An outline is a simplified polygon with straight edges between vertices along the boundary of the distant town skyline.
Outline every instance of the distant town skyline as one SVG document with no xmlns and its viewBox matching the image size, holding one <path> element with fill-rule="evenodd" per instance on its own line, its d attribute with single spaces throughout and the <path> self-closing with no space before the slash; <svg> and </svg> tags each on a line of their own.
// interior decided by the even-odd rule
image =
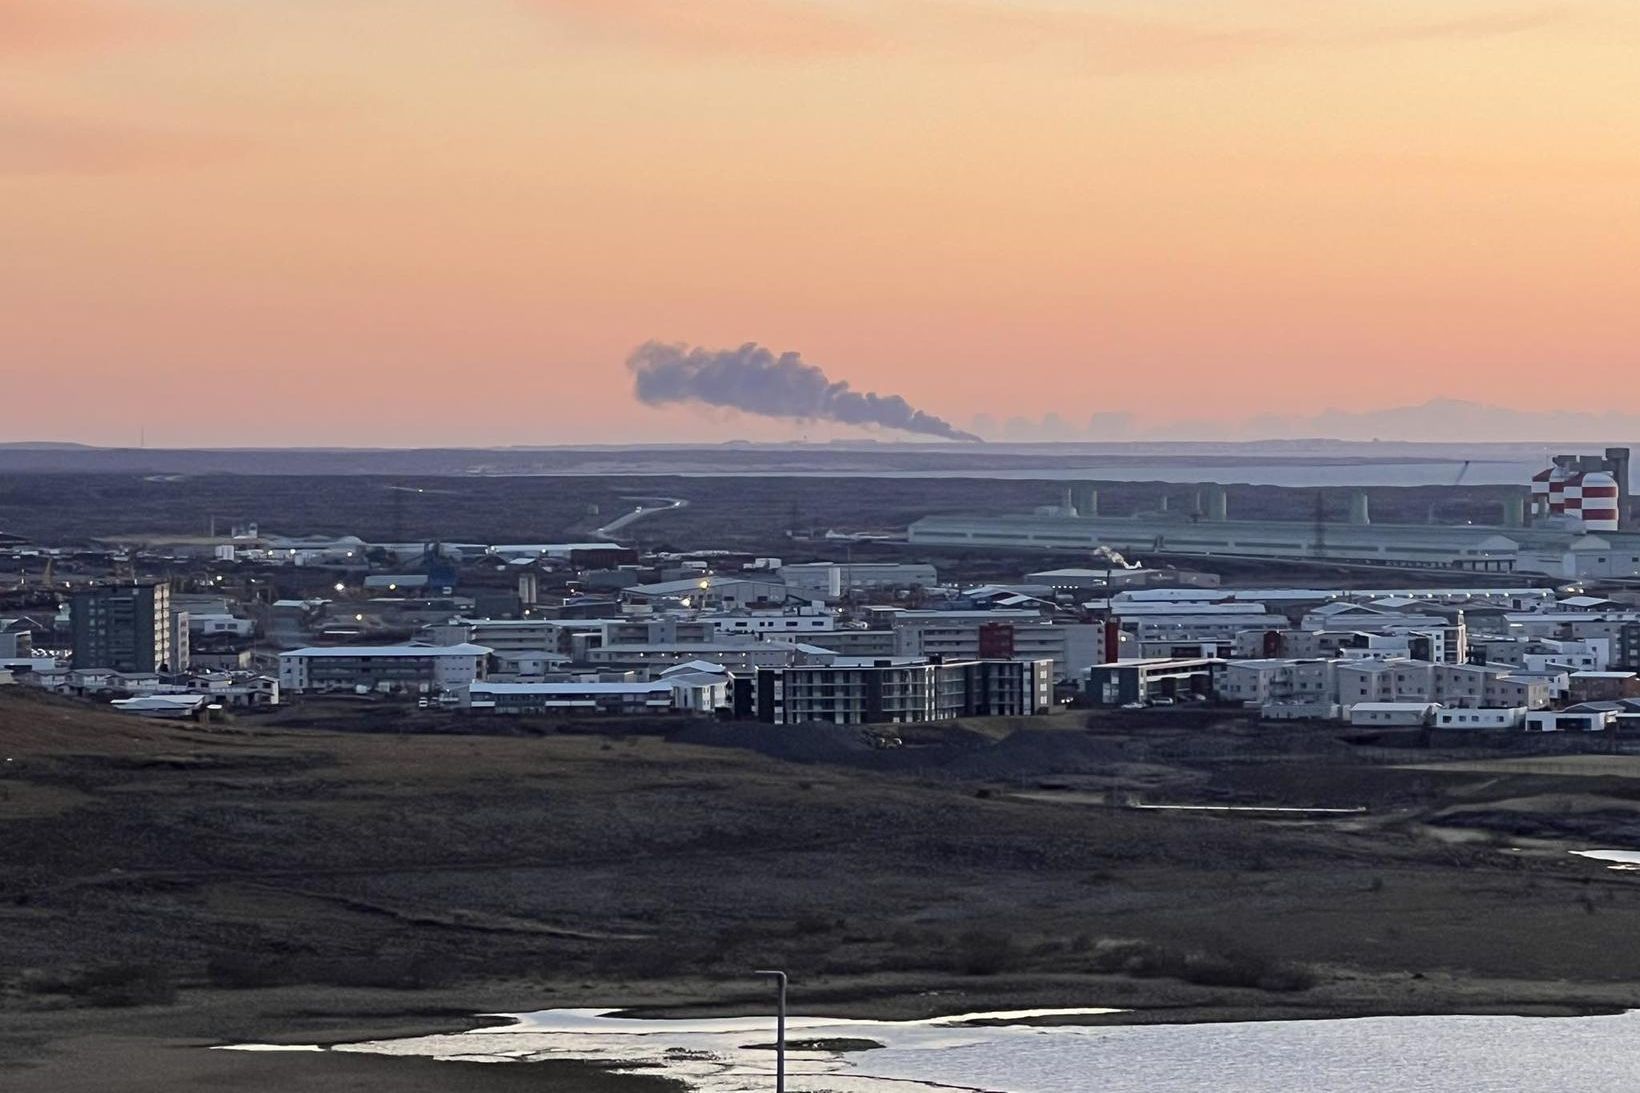
<svg viewBox="0 0 1640 1093">
<path fill-rule="evenodd" d="M 1629 1 L 1171 0 L 698 0 L 325 0 L 0 0 L 0 424 L 0 438 L 149 446 L 552 444 L 852 437 L 858 430 L 637 400 L 624 360 L 647 340 L 796 351 L 857 391 L 886 394 L 990 439 L 1255 438 L 1272 434 L 1394 439 L 1625 440 L 1640 432 L 1640 264 L 1640 67 L 1632 63 L 1640 10 Z"/>
</svg>

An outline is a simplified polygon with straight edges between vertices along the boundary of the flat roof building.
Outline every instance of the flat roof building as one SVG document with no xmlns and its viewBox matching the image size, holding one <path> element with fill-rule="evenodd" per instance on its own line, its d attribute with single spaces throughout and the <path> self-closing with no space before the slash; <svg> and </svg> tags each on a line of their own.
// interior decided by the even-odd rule
<svg viewBox="0 0 1640 1093">
<path fill-rule="evenodd" d="M 755 709 L 758 720 L 775 724 L 822 722 L 841 724 L 915 723 L 973 716 L 1026 716 L 1049 711 L 1052 701 L 1052 664 L 1046 660 L 972 660 L 944 662 L 938 659 L 887 658 L 875 660 L 840 660 L 828 665 L 802 665 L 758 669 L 755 682 Z"/>
<path fill-rule="evenodd" d="M 727 675 L 712 677 L 703 673 L 691 673 L 686 676 L 636 683 L 588 682 L 534 683 L 475 682 L 463 692 L 463 706 L 503 714 L 541 713 L 545 712 L 634 714 L 670 712 L 674 710 L 705 712 L 728 706 L 730 679 Z"/>
<path fill-rule="evenodd" d="M 484 678 L 491 648 L 464 642 L 456 645 L 320 646 L 290 650 L 279 655 L 279 681 L 282 689 L 293 693 L 358 689 L 423 693 L 458 691 Z"/>
<path fill-rule="evenodd" d="M 1102 547 L 1126 554 L 1192 555 L 1409 567 L 1447 568 L 1482 573 L 1534 572 L 1566 578 L 1640 576 L 1640 535 L 1616 532 L 1592 535 L 1566 528 L 1495 528 L 1476 525 L 1428 525 L 1204 519 L 1195 521 L 1168 516 L 1086 518 L 1060 513 L 1010 516 L 927 516 L 911 524 L 907 538 L 914 545 L 1089 551 Z"/>
<path fill-rule="evenodd" d="M 1160 698 L 1174 699 L 1213 695 L 1216 691 L 1216 679 L 1225 662 L 1214 658 L 1150 658 L 1118 661 L 1094 665 L 1087 669 L 1085 691 L 1094 702 L 1104 705 L 1123 705 L 1135 702 L 1148 702 Z"/>
<path fill-rule="evenodd" d="M 96 587 L 74 593 L 69 605 L 73 638 L 72 665 L 73 669 L 108 668 L 123 672 L 151 672 L 173 669 L 173 634 L 169 584 L 159 583 Z"/>
</svg>

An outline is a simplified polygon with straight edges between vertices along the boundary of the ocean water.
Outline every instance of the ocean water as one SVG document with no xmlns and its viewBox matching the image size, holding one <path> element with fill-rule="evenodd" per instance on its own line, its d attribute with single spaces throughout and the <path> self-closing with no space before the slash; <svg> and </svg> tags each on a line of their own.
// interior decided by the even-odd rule
<svg viewBox="0 0 1640 1093">
<path fill-rule="evenodd" d="M 793 1051 L 788 1054 L 788 1090 L 812 1093 L 884 1093 L 927 1089 L 1012 1093 L 1478 1093 L 1531 1090 L 1561 1093 L 1621 1093 L 1640 1088 L 1640 1013 L 1584 1018 L 1444 1016 L 1186 1025 L 1092 1026 L 1029 1024 L 1030 1014 L 980 1014 L 918 1022 L 796 1018 L 788 1022 L 788 1039 L 845 1038 L 877 1041 L 882 1048 L 852 1052 Z M 704 1093 L 749 1093 L 773 1089 L 772 1018 L 641 1020 L 590 1010 L 551 1010 L 519 1016 L 514 1026 L 465 1033 L 344 1045 L 331 1050 L 488 1061 L 512 1066 L 547 1057 L 582 1059 L 680 1078 Z"/>
</svg>

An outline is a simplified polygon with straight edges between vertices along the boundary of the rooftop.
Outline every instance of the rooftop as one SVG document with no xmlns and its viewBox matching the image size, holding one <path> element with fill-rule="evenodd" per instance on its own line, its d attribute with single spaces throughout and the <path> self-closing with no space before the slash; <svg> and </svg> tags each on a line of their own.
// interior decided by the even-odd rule
<svg viewBox="0 0 1640 1093">
<path fill-rule="evenodd" d="M 469 692 L 475 695 L 499 695 L 503 694 L 552 696 L 599 695 L 643 695 L 670 691 L 673 684 L 663 681 L 639 683 L 618 683 L 598 682 L 576 683 L 495 683 L 483 682 L 470 685 Z"/>
<path fill-rule="evenodd" d="M 1359 710 L 1370 712 L 1423 712 L 1433 707 L 1439 707 L 1440 703 L 1428 702 L 1358 702 L 1351 705 L 1352 711 Z"/>
<path fill-rule="evenodd" d="M 317 646 L 288 650 L 281 653 L 281 657 L 394 657 L 479 656 L 485 656 L 494 651 L 488 647 L 469 643 L 442 646 L 409 644 L 381 646 Z"/>
</svg>

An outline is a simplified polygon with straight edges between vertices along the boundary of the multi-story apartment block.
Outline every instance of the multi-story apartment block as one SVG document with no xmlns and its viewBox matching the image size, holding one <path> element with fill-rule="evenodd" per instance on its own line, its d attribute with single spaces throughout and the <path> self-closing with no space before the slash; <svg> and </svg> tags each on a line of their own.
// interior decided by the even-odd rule
<svg viewBox="0 0 1640 1093">
<path fill-rule="evenodd" d="M 91 588 L 74 594 L 69 606 L 73 637 L 72 668 L 107 668 L 122 672 L 151 672 L 173 669 L 170 587 L 164 582 Z"/>
<path fill-rule="evenodd" d="M 840 660 L 828 665 L 759 668 L 756 675 L 755 708 L 758 720 L 778 724 L 825 722 L 840 724 L 910 723 L 974 716 L 1018 716 L 1045 712 L 1052 703 L 1052 666 L 1049 660 L 976 660 L 945 662 L 940 660 L 902 658 L 865 661 Z"/>
</svg>

